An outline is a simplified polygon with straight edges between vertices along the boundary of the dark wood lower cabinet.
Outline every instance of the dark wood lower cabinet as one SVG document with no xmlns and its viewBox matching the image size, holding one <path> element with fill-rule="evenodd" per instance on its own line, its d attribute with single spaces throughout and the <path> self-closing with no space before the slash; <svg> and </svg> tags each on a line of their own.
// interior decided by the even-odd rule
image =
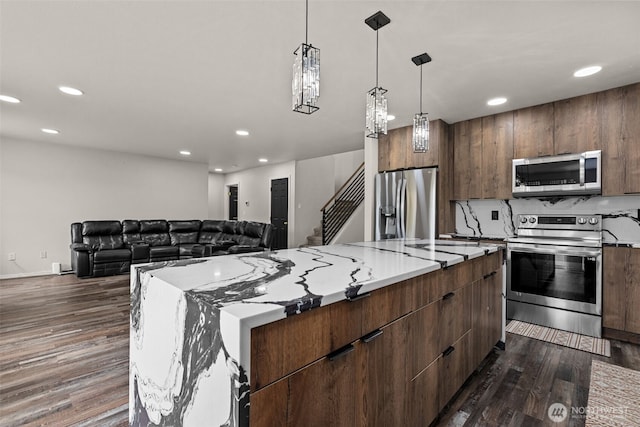
<svg viewBox="0 0 640 427">
<path fill-rule="evenodd" d="M 473 307 L 472 311 L 473 315 L 473 334 L 472 359 L 475 366 L 479 365 L 486 356 L 501 338 L 502 294 L 502 287 L 500 269 L 487 274 L 481 279 L 473 283 Z"/>
<path fill-rule="evenodd" d="M 356 342 L 353 350 L 347 353 L 325 358 L 293 374 L 289 379 L 287 422 L 288 426 L 298 426 L 355 425 L 355 399 L 357 391 L 356 370 L 359 348 Z"/>
<path fill-rule="evenodd" d="M 442 410 L 472 372 L 475 367 L 472 363 L 470 355 L 472 342 L 471 341 L 472 336 L 470 331 L 469 331 L 461 337 L 444 351 L 439 361 L 438 376 L 438 392 L 439 410 Z"/>
<path fill-rule="evenodd" d="M 605 335 L 615 339 L 620 339 L 632 342 L 640 342 L 640 249 L 620 247 L 603 247 L 603 324 Z"/>
<path fill-rule="evenodd" d="M 407 403 L 408 389 L 410 378 L 407 362 L 409 354 L 406 350 L 408 345 L 408 324 L 411 316 L 406 316 L 368 335 L 359 343 L 357 384 L 361 388 L 357 392 L 358 400 L 356 404 L 357 412 L 357 423 L 352 425 L 365 426 L 386 426 L 399 425 L 405 420 Z"/>
<path fill-rule="evenodd" d="M 400 423 L 400 425 L 415 426 L 428 426 L 438 415 L 440 410 L 438 396 L 439 378 L 439 372 L 441 365 L 441 358 L 439 357 L 423 370 L 410 382 L 409 389 L 409 395 L 407 416 L 410 418 L 404 423 Z"/>
<path fill-rule="evenodd" d="M 303 313 L 297 321 L 298 333 L 314 336 L 319 333 L 328 336 L 318 341 L 324 346 L 327 341 L 343 346 L 316 360 L 289 371 L 276 381 L 268 382 L 273 376 L 271 362 L 276 359 L 292 360 L 297 350 L 295 336 L 279 337 L 274 329 L 283 326 L 282 333 L 294 331 L 286 325 L 290 318 L 252 330 L 252 356 L 270 356 L 252 361 L 251 378 L 264 380 L 260 387 L 252 383 L 250 418 L 250 426 L 393 426 L 397 425 L 428 426 L 436 417 L 499 339 L 501 330 L 501 252 L 463 263 L 453 268 L 388 286 L 353 304 L 346 302 L 319 308 L 317 314 Z M 345 339 L 359 332 L 363 335 L 345 344 Z M 326 325 L 340 326 L 333 333 Z M 302 339 L 303 345 L 312 345 Z M 303 354 L 313 354 L 306 349 Z"/>
</svg>

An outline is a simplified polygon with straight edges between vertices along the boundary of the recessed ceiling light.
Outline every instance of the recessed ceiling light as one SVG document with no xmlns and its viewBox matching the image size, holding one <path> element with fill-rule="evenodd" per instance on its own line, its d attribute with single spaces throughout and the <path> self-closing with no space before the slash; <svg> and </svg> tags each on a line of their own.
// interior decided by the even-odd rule
<svg viewBox="0 0 640 427">
<path fill-rule="evenodd" d="M 46 128 L 42 128 L 41 131 L 45 133 L 52 134 L 59 134 L 60 132 L 58 130 L 54 129 Z"/>
<path fill-rule="evenodd" d="M 395 115 L 388 114 L 387 116 L 387 120 L 390 121 L 395 119 L 396 118 Z"/>
<path fill-rule="evenodd" d="M 487 105 L 494 106 L 500 105 L 506 103 L 507 99 L 503 97 L 496 97 L 487 101 Z"/>
<path fill-rule="evenodd" d="M 264 163 L 268 162 L 268 159 L 264 158 L 260 158 L 259 161 L 260 162 Z"/>
<path fill-rule="evenodd" d="M 598 73 L 603 68 L 600 66 L 590 66 L 578 70 L 573 73 L 574 77 L 583 77 L 592 75 Z"/>
<path fill-rule="evenodd" d="M 245 130 L 236 130 L 236 134 L 240 136 L 248 136 L 249 134 L 249 132 Z"/>
<path fill-rule="evenodd" d="M 178 153 L 184 156 L 190 156 L 191 154 L 191 152 L 186 150 L 182 150 Z"/>
<path fill-rule="evenodd" d="M 65 86 L 59 86 L 58 89 L 62 92 L 69 95 L 78 96 L 83 95 L 83 91 L 80 90 L 76 88 Z"/>
<path fill-rule="evenodd" d="M 217 172 L 221 172 L 224 170 L 220 168 L 215 168 L 214 171 Z"/>
<path fill-rule="evenodd" d="M 0 100 L 5 102 L 12 103 L 19 103 L 21 102 L 20 99 L 7 95 L 0 95 Z"/>
</svg>

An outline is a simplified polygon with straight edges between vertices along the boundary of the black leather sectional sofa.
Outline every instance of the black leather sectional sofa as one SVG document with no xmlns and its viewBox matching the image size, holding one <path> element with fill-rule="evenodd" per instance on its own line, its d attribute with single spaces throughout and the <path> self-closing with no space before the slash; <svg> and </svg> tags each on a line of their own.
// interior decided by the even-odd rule
<svg viewBox="0 0 640 427">
<path fill-rule="evenodd" d="M 227 254 L 263 251 L 270 248 L 272 225 L 250 221 L 204 220 L 184 220 L 178 221 L 156 220 L 110 220 L 108 221 L 88 221 L 73 223 L 71 227 L 71 267 L 78 277 L 91 277 L 111 275 L 129 272 L 131 264 L 192 258 Z"/>
</svg>

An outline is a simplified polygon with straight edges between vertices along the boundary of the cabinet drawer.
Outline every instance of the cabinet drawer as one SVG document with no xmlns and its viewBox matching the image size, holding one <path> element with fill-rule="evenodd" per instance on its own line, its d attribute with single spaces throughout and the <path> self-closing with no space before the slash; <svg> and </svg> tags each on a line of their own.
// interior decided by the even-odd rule
<svg viewBox="0 0 640 427">
<path fill-rule="evenodd" d="M 317 360 L 335 350 L 346 345 L 362 336 L 362 311 L 371 304 L 371 297 L 353 301 L 342 301 L 315 309 L 252 329 L 251 334 L 251 390 L 255 391 Z"/>
<path fill-rule="evenodd" d="M 441 356 L 440 356 L 414 378 L 409 385 L 408 414 L 409 420 L 403 425 L 414 426 L 428 426 L 437 416 L 439 412 L 438 387 L 438 380 Z"/>
<path fill-rule="evenodd" d="M 340 348 L 410 312 L 415 298 L 415 288 L 420 281 L 416 278 L 393 284 L 371 292 L 369 296 L 352 301 L 343 301 L 317 308 L 265 325 L 252 329 L 251 334 L 251 390 L 255 391 L 307 365 Z"/>
<path fill-rule="evenodd" d="M 415 287 L 420 283 L 420 279 L 416 278 L 403 281 L 371 292 L 371 296 L 356 302 L 362 302 L 362 334 L 368 333 L 390 323 L 394 320 L 399 318 L 411 311 L 415 294 Z"/>
<path fill-rule="evenodd" d="M 442 352 L 470 329 L 471 323 L 471 304 L 472 294 L 471 285 L 469 285 L 446 294 L 439 302 L 440 307 L 439 338 L 439 351 Z"/>
<path fill-rule="evenodd" d="M 502 249 L 497 252 L 472 260 L 473 270 L 473 281 L 480 279 L 482 279 L 487 275 L 501 268 L 502 264 Z"/>
<path fill-rule="evenodd" d="M 452 266 L 442 270 L 440 274 L 437 293 L 433 299 L 436 300 L 449 293 L 472 282 L 472 274 L 473 262 L 463 262 Z"/>
<path fill-rule="evenodd" d="M 354 343 L 355 349 L 334 359 L 327 357 L 295 373 L 288 378 L 289 383 L 287 417 L 286 425 L 292 427 L 317 425 L 321 426 L 334 425 L 355 426 L 355 414 L 357 383 L 356 378 L 359 343 Z M 274 425 L 284 425 L 282 422 Z"/>
<path fill-rule="evenodd" d="M 473 370 L 472 361 L 470 356 L 471 348 L 471 332 L 469 331 L 447 349 L 439 360 L 439 377 L 438 381 L 439 389 L 439 411 L 443 408 L 462 385 Z"/>
<path fill-rule="evenodd" d="M 417 375 L 436 359 L 442 352 L 439 339 L 440 302 L 436 301 L 419 309 L 409 316 L 409 353 L 412 356 L 409 361 L 411 379 Z"/>
</svg>

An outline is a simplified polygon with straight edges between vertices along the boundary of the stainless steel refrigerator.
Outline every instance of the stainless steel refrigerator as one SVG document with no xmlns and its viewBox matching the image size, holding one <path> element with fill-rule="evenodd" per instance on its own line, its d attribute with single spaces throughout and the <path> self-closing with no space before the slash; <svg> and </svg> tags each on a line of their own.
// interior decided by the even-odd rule
<svg viewBox="0 0 640 427">
<path fill-rule="evenodd" d="M 375 183 L 376 199 L 375 240 L 395 238 L 435 238 L 436 210 L 436 192 L 437 168 L 426 168 L 403 171 L 377 173 Z"/>
</svg>

